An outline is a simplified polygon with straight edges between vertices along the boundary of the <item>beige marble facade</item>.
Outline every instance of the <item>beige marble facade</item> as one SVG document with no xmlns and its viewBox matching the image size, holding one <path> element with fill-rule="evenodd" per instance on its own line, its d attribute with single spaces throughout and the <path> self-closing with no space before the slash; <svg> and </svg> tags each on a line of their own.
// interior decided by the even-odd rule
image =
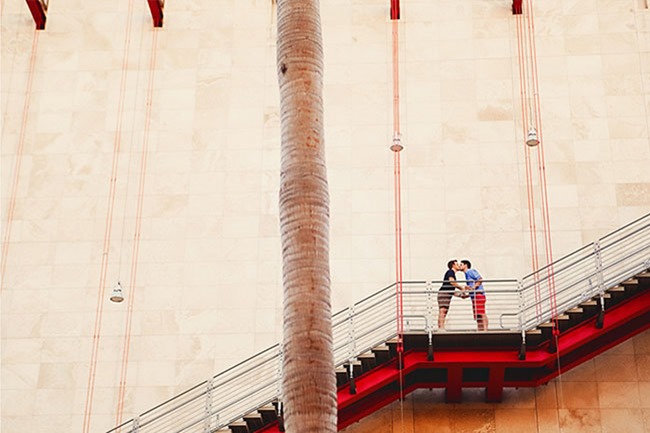
<svg viewBox="0 0 650 433">
<path fill-rule="evenodd" d="M 279 340 L 281 336 L 281 281 L 277 199 L 279 160 L 279 116 L 275 61 L 275 18 L 272 0 L 202 0 L 166 2 L 164 28 L 155 31 L 145 0 L 50 0 L 46 30 L 36 32 L 25 1 L 2 2 L 1 114 L 2 298 L 2 433 L 42 432 L 103 432 Z M 405 149 L 401 154 L 404 279 L 440 279 L 449 257 L 469 257 L 487 278 L 518 278 L 532 270 L 515 22 L 507 0 L 403 0 L 400 27 L 401 127 Z M 553 252 L 557 258 L 650 211 L 650 13 L 644 0 L 546 0 L 534 2 L 537 58 Z M 331 268 L 335 311 L 395 281 L 392 127 L 392 52 L 387 0 L 328 0 L 321 3 L 325 52 L 325 121 L 331 204 Z M 632 399 L 623 407 L 600 407 L 605 397 L 587 405 L 535 412 L 532 406 L 544 389 L 513 396 L 512 407 L 486 408 L 483 416 L 498 426 L 531 422 L 570 425 L 586 411 L 597 411 L 604 432 L 624 412 L 648 424 L 649 414 Z M 126 302 L 114 305 L 107 298 L 119 279 L 125 290 Z M 120 383 L 124 383 L 124 406 L 119 408 Z M 648 385 L 639 378 L 638 391 L 647 394 Z M 594 382 L 599 396 L 609 389 Z"/>
</svg>

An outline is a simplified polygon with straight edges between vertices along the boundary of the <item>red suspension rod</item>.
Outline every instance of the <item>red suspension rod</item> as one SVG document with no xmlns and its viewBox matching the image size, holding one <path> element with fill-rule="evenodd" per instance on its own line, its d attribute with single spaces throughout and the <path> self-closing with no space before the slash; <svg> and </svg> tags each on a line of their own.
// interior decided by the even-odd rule
<svg viewBox="0 0 650 433">
<path fill-rule="evenodd" d="M 399 0 L 391 0 L 391 7 L 390 14 L 391 20 L 399 20 L 400 18 L 400 5 Z"/>
<path fill-rule="evenodd" d="M 36 25 L 36 29 L 41 30 L 45 29 L 46 15 L 48 4 L 48 0 L 26 0 L 27 4 L 34 19 Z"/>
<path fill-rule="evenodd" d="M 163 23 L 163 12 L 164 0 L 147 0 L 152 15 L 153 21 L 155 27 L 162 27 Z"/>
</svg>

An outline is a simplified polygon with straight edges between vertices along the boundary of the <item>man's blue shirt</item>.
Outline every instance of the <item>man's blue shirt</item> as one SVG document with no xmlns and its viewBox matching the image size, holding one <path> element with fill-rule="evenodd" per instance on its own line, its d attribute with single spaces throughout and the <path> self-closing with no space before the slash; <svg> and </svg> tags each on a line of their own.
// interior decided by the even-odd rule
<svg viewBox="0 0 650 433">
<path fill-rule="evenodd" d="M 481 279 L 481 275 L 479 273 L 476 269 L 470 268 L 465 273 L 466 280 L 470 283 L 467 284 L 472 288 L 477 291 L 484 292 L 484 289 L 482 284 L 475 288 L 473 283 Z"/>
</svg>

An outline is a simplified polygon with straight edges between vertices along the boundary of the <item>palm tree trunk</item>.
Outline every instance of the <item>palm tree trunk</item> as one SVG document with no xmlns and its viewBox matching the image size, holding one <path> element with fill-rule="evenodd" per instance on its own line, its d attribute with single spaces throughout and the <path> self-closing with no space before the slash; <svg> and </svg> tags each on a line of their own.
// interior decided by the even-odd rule
<svg viewBox="0 0 650 433">
<path fill-rule="evenodd" d="M 329 202 L 324 150 L 322 93 L 323 57 L 318 0 L 278 0 L 278 25 L 277 62 L 281 104 L 281 177 L 279 205 L 283 263 L 284 307 L 284 371 L 282 380 L 285 430 L 290 433 L 305 432 L 336 432 L 337 400 L 333 360 L 329 264 Z"/>
</svg>

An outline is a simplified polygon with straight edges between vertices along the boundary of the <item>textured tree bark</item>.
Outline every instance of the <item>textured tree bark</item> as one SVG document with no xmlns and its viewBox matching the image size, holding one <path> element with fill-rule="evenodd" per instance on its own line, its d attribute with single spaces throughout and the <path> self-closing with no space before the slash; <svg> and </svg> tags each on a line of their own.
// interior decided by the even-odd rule
<svg viewBox="0 0 650 433">
<path fill-rule="evenodd" d="M 323 74 L 323 54 L 318 0 L 277 0 L 278 23 L 277 62 L 281 104 L 281 171 L 279 205 L 283 263 L 284 305 L 284 371 L 282 380 L 285 430 L 290 433 L 304 432 L 336 432 L 337 400 L 333 356 L 330 291 L 329 258 L 329 201 L 324 150 L 322 86 Z"/>
</svg>

